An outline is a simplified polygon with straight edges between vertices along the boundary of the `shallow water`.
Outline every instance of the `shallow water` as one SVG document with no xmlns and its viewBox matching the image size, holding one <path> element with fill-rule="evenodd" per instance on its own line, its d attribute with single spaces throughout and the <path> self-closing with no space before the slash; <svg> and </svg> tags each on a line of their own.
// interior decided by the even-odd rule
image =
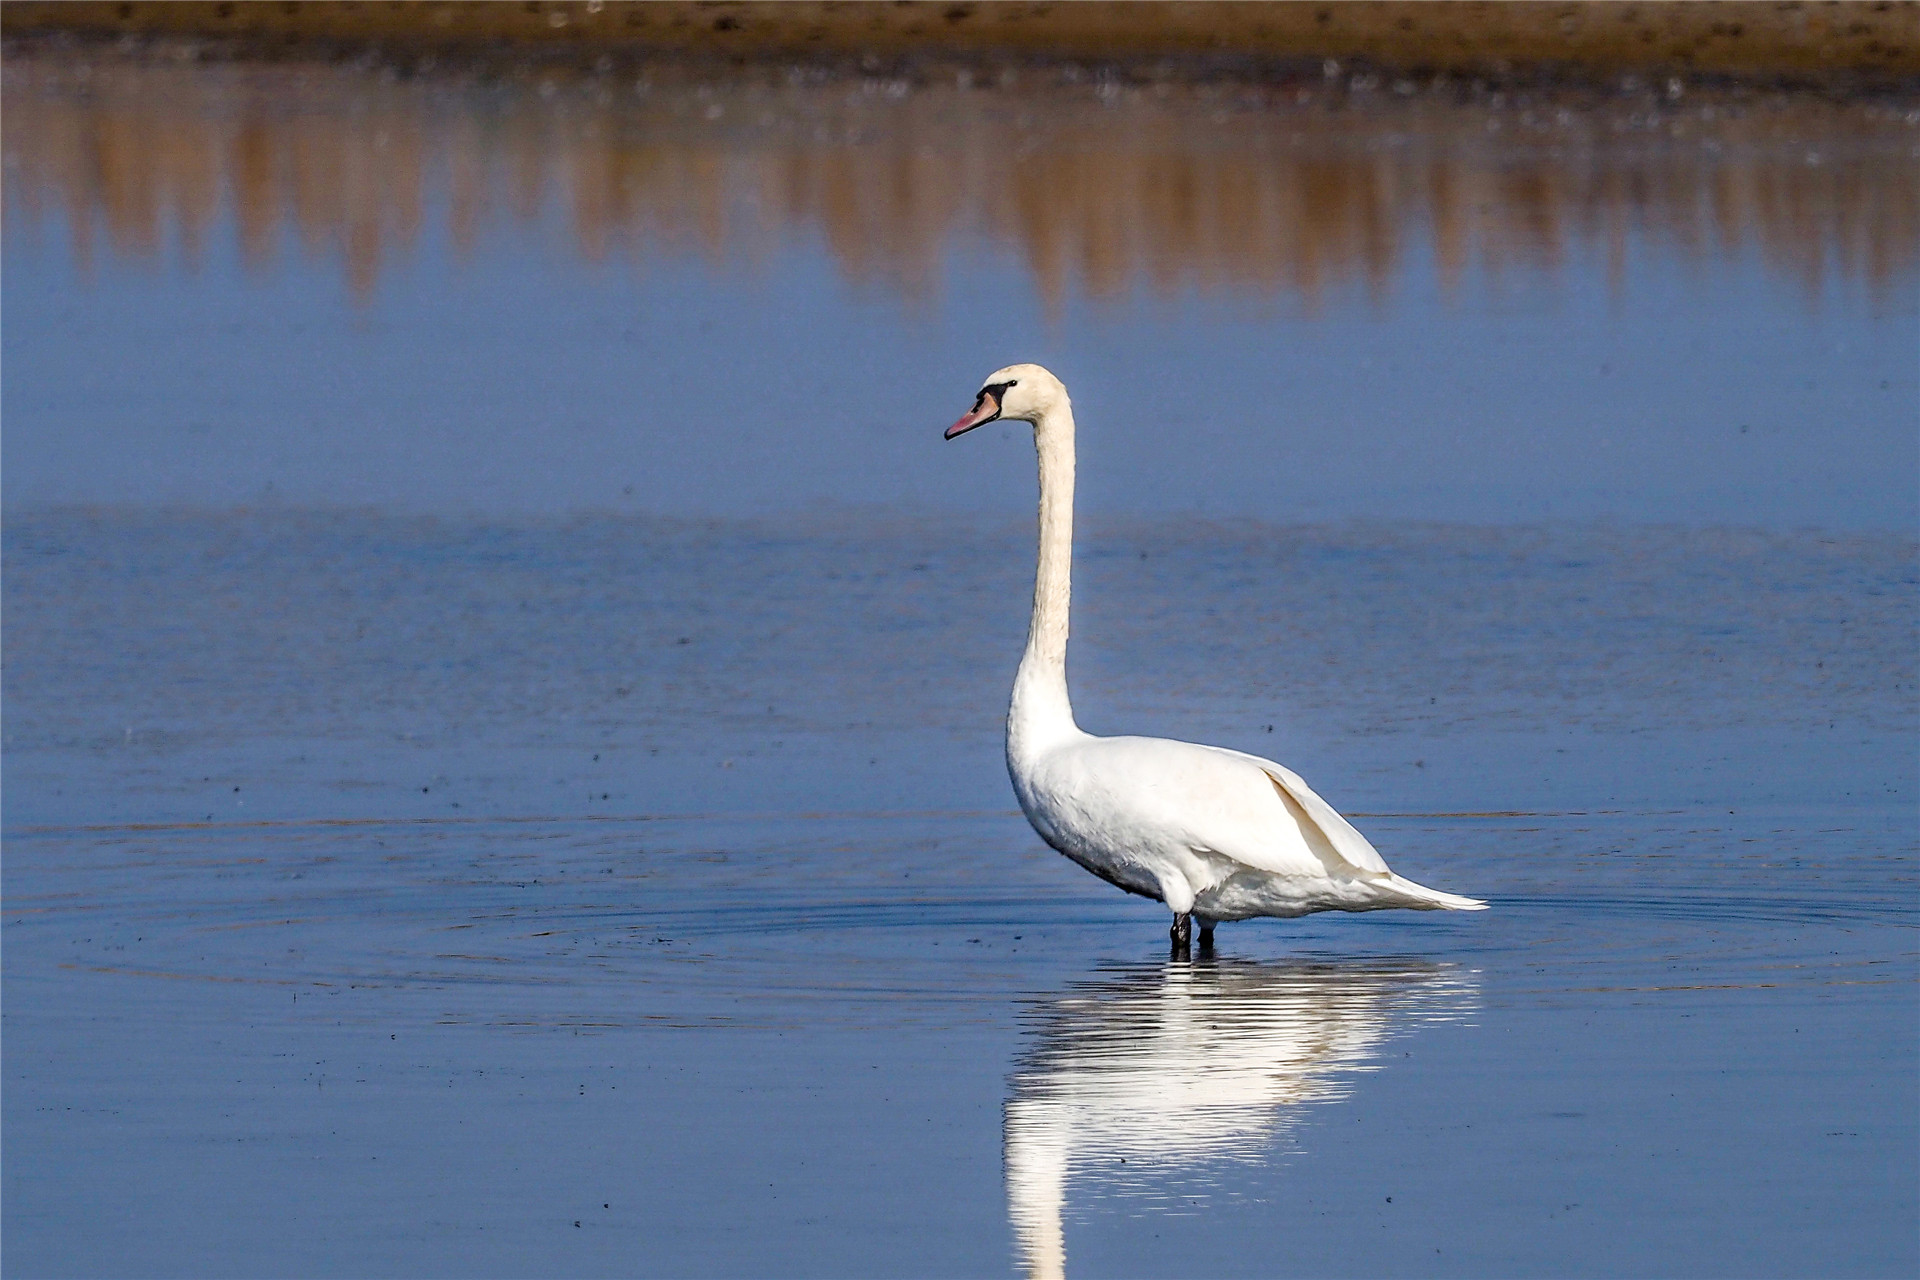
<svg viewBox="0 0 1920 1280">
<path fill-rule="evenodd" d="M 15 514 L 8 532 L 7 1166 L 10 1263 L 28 1272 L 969 1273 L 1064 1263 L 1077 1273 L 1900 1272 L 1911 1258 L 1913 1190 L 1912 544 L 1898 537 L 1619 530 L 1128 527 L 1082 542 L 1081 718 L 1093 728 L 1153 728 L 1261 750 L 1301 767 L 1408 875 L 1492 900 L 1482 916 L 1379 915 L 1223 926 L 1216 961 L 1166 966 L 1161 910 L 1113 892 L 1039 846 L 1005 796 L 996 711 L 1018 632 L 1022 531 L 885 522 L 743 527 L 606 518 L 509 525 L 355 515 Z M 1193 615 L 1219 618 L 1204 650 L 1182 643 Z"/>
<path fill-rule="evenodd" d="M 73 94 L 70 68 L 9 65 L 5 356 L 5 1265 L 23 1274 L 1905 1274 L 1920 1266 L 1916 1062 L 1914 274 L 1897 217 L 1915 201 L 1903 105 L 1744 107 L 1732 180 L 1688 144 L 1600 145 L 1645 97 L 1562 102 L 1583 148 L 1484 150 L 1534 103 L 1239 103 L 1249 126 L 1202 145 L 1216 103 L 1120 99 L 1135 128 L 1057 140 L 1004 96 L 838 85 L 669 85 L 639 117 L 584 111 L 597 82 L 475 86 L 343 70 L 248 117 L 266 72 L 174 66 Z M 1268 754 L 1300 770 L 1410 877 L 1492 902 L 1476 916 L 1389 913 L 1222 926 L 1215 956 L 1168 963 L 1161 908 L 1111 891 L 1042 847 L 1010 803 L 998 735 L 1031 576 L 1031 455 L 1013 433 L 936 441 L 987 367 L 1032 353 L 1068 368 L 1088 427 L 1072 659 L 1077 710 L 1088 729 L 1190 737 Z M 1111 275 L 1046 273 L 1046 219 L 933 234 L 931 258 L 777 219 L 755 274 L 729 248 L 656 246 L 614 271 L 550 202 L 461 234 L 448 197 L 462 157 L 581 157 L 612 126 L 683 147 L 669 175 L 845 161 L 856 194 L 881 173 L 863 139 L 1067 150 L 1091 137 L 1156 138 L 1217 197 L 1288 129 L 1352 163 L 1314 253 L 1345 267 L 1316 295 L 1279 266 L 1249 283 L 1218 278 L 1232 238 L 1167 240 L 1168 205 Z M 355 192 L 414 236 L 367 274 L 350 252 L 354 219 L 299 205 L 311 257 L 225 185 L 240 160 L 386 156 L 413 121 L 420 206 Z M 1491 268 L 1471 252 L 1446 292 L 1427 199 L 1404 198 L 1407 149 L 1428 176 L 1497 173 L 1528 157 L 1550 183 L 1492 186 L 1497 245 L 1550 209 L 1562 249 Z M 120 185 L 66 187 L 64 215 L 19 216 L 37 176 L 166 107 L 187 143 Z M 1671 234 L 1716 180 L 1740 238 Z M 640 204 L 671 226 L 703 188 L 674 177 Z M 481 126 L 536 141 L 463 150 L 436 132 Z M 1104 101 L 1092 84 L 1060 88 L 1048 128 Z M 44 85 L 53 124 L 23 142 L 19 97 Z M 1340 239 L 1359 207 L 1379 214 L 1373 252 Z M 119 229 L 89 262 L 72 228 L 90 219 Z M 716 133 L 750 99 L 772 122 Z M 1242 224 L 1281 247 L 1293 221 Z M 1387 141 L 1413 111 L 1424 141 Z"/>
</svg>

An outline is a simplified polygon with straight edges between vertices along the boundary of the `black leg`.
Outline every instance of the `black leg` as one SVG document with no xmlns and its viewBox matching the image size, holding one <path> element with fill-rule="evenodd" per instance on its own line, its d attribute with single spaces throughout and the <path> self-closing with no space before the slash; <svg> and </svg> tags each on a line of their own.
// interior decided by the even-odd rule
<svg viewBox="0 0 1920 1280">
<path fill-rule="evenodd" d="M 1170 938 L 1173 951 L 1177 958 L 1185 958 L 1190 947 L 1191 931 L 1191 916 L 1187 913 L 1176 913 L 1170 932 Z"/>
<path fill-rule="evenodd" d="M 1203 919 L 1200 927 L 1198 944 L 1200 958 L 1212 958 L 1214 950 L 1214 921 Z"/>
</svg>

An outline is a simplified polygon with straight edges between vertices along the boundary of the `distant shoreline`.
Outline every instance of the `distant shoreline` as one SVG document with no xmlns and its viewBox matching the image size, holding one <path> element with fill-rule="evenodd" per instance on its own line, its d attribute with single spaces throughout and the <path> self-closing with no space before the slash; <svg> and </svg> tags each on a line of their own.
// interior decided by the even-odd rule
<svg viewBox="0 0 1920 1280">
<path fill-rule="evenodd" d="M 8 37 L 196 42 L 199 56 L 311 59 L 371 48 L 391 54 L 536 57 L 556 61 L 673 55 L 735 59 L 996 61 L 1040 59 L 1160 64 L 1164 73 L 1280 70 L 1328 59 L 1414 72 L 1571 79 L 1648 72 L 1819 85 L 1883 84 L 1920 80 L 1920 2 L 1739 3 L 1734 0 L 1591 0 L 1587 3 L 1369 0 L 1292 0 L 1035 3 L 1019 0 L 883 3 L 536 0 L 531 3 L 419 2 L 399 5 L 310 0 L 294 3 L 116 2 L 11 0 L 0 8 L 0 31 Z"/>
</svg>

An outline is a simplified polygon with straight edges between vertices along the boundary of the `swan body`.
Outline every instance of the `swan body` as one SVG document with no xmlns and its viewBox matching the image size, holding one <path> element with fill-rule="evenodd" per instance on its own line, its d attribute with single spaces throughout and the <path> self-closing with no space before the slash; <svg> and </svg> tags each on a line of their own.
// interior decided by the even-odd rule
<svg viewBox="0 0 1920 1280">
<path fill-rule="evenodd" d="M 1088 870 L 1122 888 L 1163 902 L 1175 913 L 1174 942 L 1184 946 L 1190 916 L 1200 916 L 1204 942 L 1214 922 L 1263 916 L 1294 917 L 1324 910 L 1362 911 L 1389 908 L 1480 910 L 1485 902 L 1429 889 L 1393 873 L 1370 843 L 1298 776 L 1275 762 L 1227 749 L 1163 739 L 1089 736 L 1074 722 L 1064 674 L 1069 611 L 1074 449 L 1072 409 L 1063 384 L 1039 365 L 1022 364 L 1000 369 L 986 379 L 971 410 L 946 431 L 948 440 L 998 418 L 1032 423 L 1040 477 L 1040 539 L 1032 620 L 1008 715 L 1007 762 L 1014 789 L 1028 821 L 1048 844 Z"/>
<path fill-rule="evenodd" d="M 1175 913 L 1219 922 L 1262 916 L 1295 917 L 1323 910 L 1361 911 L 1394 907 L 1476 909 L 1477 901 L 1425 888 L 1394 874 L 1364 837 L 1292 772 L 1270 760 L 1186 742 L 1136 737 L 1101 738 L 1083 734 L 1026 760 L 1010 760 L 1010 772 L 1023 810 L 1043 840 L 1093 873 L 1132 892 L 1164 901 Z"/>
</svg>

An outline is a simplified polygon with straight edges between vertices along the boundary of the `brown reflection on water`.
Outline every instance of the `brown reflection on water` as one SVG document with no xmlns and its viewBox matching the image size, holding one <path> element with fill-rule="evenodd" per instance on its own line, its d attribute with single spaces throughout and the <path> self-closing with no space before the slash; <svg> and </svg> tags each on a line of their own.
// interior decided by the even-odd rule
<svg viewBox="0 0 1920 1280">
<path fill-rule="evenodd" d="M 3 83 L 8 234 L 41 236 L 56 223 L 83 269 L 106 247 L 124 258 L 158 258 L 173 243 L 194 267 L 229 227 L 244 262 L 263 267 L 289 251 L 338 259 L 356 295 L 369 295 L 388 261 L 414 248 L 432 223 L 465 255 L 505 230 L 565 226 L 571 246 L 588 259 L 696 255 L 720 267 L 763 260 L 793 238 L 819 237 L 847 278 L 925 298 L 936 294 L 945 251 L 971 236 L 1018 247 L 1050 308 L 1075 292 L 1110 300 L 1138 288 L 1290 295 L 1308 305 L 1355 284 L 1378 300 L 1424 245 L 1449 288 L 1471 269 L 1552 271 L 1577 254 L 1603 261 L 1616 286 L 1634 253 L 1673 253 L 1691 261 L 1750 252 L 1815 295 L 1832 277 L 1866 284 L 1879 300 L 1912 287 L 1920 244 L 1920 108 L 1903 100 L 1841 101 L 1662 85 L 1610 94 L 1490 93 L 1413 82 L 1321 81 L 1243 86 L 1108 82 L 1033 71 L 978 88 L 958 72 L 913 82 L 746 70 L 720 81 L 675 68 L 596 75 L 549 70 L 405 77 L 389 69 L 218 65 L 23 54 L 8 58 Z"/>
</svg>

